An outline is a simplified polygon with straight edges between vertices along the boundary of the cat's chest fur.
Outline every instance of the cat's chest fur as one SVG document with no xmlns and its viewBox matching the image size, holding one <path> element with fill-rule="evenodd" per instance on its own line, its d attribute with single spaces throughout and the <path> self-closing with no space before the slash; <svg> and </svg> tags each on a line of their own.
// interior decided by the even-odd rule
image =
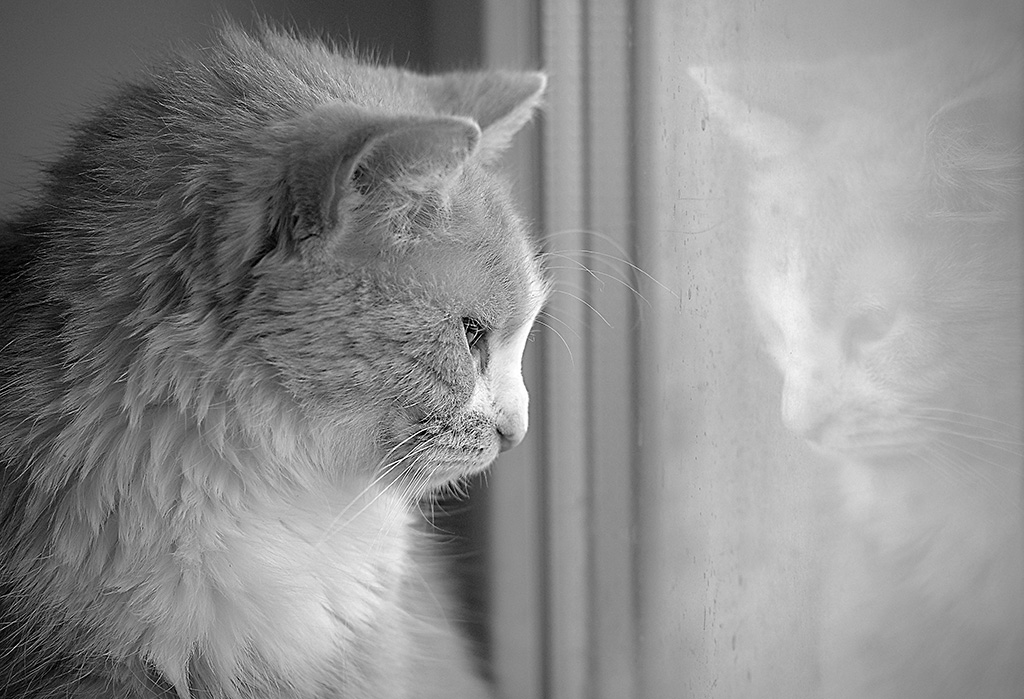
<svg viewBox="0 0 1024 699">
<path fill-rule="evenodd" d="M 348 449 L 331 455 L 257 443 L 212 445 L 202 429 L 192 429 L 170 410 L 144 423 L 146 430 L 125 430 L 150 444 L 162 434 L 174 433 L 173 448 L 149 451 L 149 460 L 165 458 L 176 460 L 183 477 L 173 484 L 147 478 L 131 484 L 115 518 L 110 516 L 90 535 L 87 521 L 67 528 L 55 543 L 61 558 L 73 564 L 79 555 L 106 562 L 95 584 L 105 592 L 85 607 L 99 625 L 108 623 L 115 608 L 127 609 L 120 622 L 127 633 L 120 651 L 126 658 L 141 655 L 184 697 L 206 678 L 231 677 L 241 686 L 268 686 L 287 681 L 297 696 L 316 696 L 323 687 L 345 688 L 344 696 L 404 696 L 403 672 L 385 673 L 382 668 L 401 669 L 406 663 L 409 620 L 403 592 L 411 571 L 411 550 L 424 547 L 412 527 L 408 504 L 400 495 L 353 471 L 349 462 L 373 459 L 372 450 Z M 289 478 L 240 480 L 226 474 L 273 470 L 311 473 L 318 465 L 322 479 L 314 486 L 294 482 Z M 150 462 L 145 468 L 151 472 L 166 470 L 166 463 Z M 131 453 L 130 437 L 122 437 L 122 453 Z"/>
<path fill-rule="evenodd" d="M 891 463 L 883 466 L 848 461 L 835 463 L 837 509 L 826 515 L 837 526 L 826 551 L 822 596 L 822 667 L 824 687 L 831 697 L 1010 697 L 1024 679 L 1019 653 L 1024 644 L 1024 567 L 1019 553 L 1024 543 L 1019 474 L 1009 468 L 984 473 L 970 472 L 962 465 L 945 464 L 937 468 L 919 463 Z"/>
<path fill-rule="evenodd" d="M 311 686 L 303 689 L 312 693 L 318 677 L 323 684 L 335 683 L 336 666 L 353 665 L 363 671 L 351 673 L 346 681 L 371 685 L 386 684 L 386 675 L 370 672 L 370 668 L 403 665 L 402 628 L 405 621 L 400 597 L 408 566 L 411 531 L 406 508 L 392 496 L 371 493 L 356 498 L 342 497 L 340 491 L 286 503 L 270 501 L 241 515 L 223 538 L 224 550 L 209 557 L 208 568 L 213 595 L 218 586 L 230 591 L 223 600 L 211 599 L 210 656 L 223 657 L 248 644 L 269 666 L 281 668 L 295 683 L 305 677 Z M 396 687 L 382 693 L 399 695 Z"/>
<path fill-rule="evenodd" d="M 267 508 L 248 512 L 231 525 L 222 551 L 209 556 L 207 569 L 213 597 L 205 629 L 204 663 L 225 662 L 213 675 L 260 687 L 271 697 L 286 681 L 291 696 L 387 697 L 397 699 L 420 697 L 484 697 L 492 694 L 477 674 L 449 616 L 450 604 L 438 582 L 439 569 L 429 561 L 431 543 L 414 523 L 407 504 L 395 494 L 369 483 L 359 490 L 324 490 L 322 496 L 267 501 Z"/>
</svg>

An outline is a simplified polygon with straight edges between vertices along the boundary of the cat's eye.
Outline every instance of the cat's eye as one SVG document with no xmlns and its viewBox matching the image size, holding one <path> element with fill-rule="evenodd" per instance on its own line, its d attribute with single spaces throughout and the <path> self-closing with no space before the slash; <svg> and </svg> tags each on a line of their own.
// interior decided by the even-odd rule
<svg viewBox="0 0 1024 699">
<path fill-rule="evenodd" d="M 485 338 L 487 331 L 481 322 L 471 317 L 462 317 L 462 323 L 465 333 L 467 344 L 471 351 L 477 349 L 480 344 Z"/>
<path fill-rule="evenodd" d="M 872 307 L 861 311 L 848 320 L 844 334 L 844 346 L 848 355 L 854 354 L 861 348 L 883 339 L 891 330 L 895 321 L 895 316 L 890 310 L 880 307 Z"/>
</svg>

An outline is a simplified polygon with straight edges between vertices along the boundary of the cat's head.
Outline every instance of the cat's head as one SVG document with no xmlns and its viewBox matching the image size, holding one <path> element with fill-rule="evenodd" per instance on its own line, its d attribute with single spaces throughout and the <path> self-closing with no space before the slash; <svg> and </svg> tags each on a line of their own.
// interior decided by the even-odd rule
<svg viewBox="0 0 1024 699">
<path fill-rule="evenodd" d="M 394 116 L 369 113 L 345 103 L 327 103 L 297 121 L 282 138 L 286 166 L 281 180 L 273 186 L 273 239 L 252 267 L 253 290 L 243 307 L 260 331 L 251 338 L 261 355 L 274 366 L 289 395 L 307 411 L 329 422 L 354 414 L 373 415 L 376 443 L 384 450 L 383 477 L 394 477 L 416 489 L 432 488 L 487 466 L 499 451 L 515 446 L 527 432 L 528 398 L 521 371 L 522 356 L 534 320 L 548 294 L 539 254 L 511 200 L 506 185 L 488 169 L 494 130 L 509 129 L 501 121 L 523 123 L 544 83 L 535 75 L 490 75 L 496 93 L 481 97 L 482 104 L 459 105 L 468 116 Z M 463 86 L 453 80 L 446 90 L 479 89 L 468 76 Z"/>
<path fill-rule="evenodd" d="M 1020 399 L 1021 220 L 1020 47 L 973 64 L 971 75 L 944 74 L 931 45 L 893 54 L 818 64 L 737 64 L 691 69 L 691 75 L 702 87 L 712 123 L 721 123 L 747 156 L 747 289 L 768 351 L 783 374 L 781 413 L 786 427 L 827 452 L 871 461 L 925 449 L 932 442 L 969 429 Z"/>
<path fill-rule="evenodd" d="M 82 347 L 129 377 L 125 402 L 140 420 L 148 407 L 170 401 L 206 421 L 211 431 L 223 401 L 233 401 L 246 418 L 242 430 L 256 433 L 283 421 L 289 427 L 269 440 L 281 451 L 310 449 L 293 434 L 319 435 L 322 453 L 314 459 L 401 483 L 413 497 L 477 471 L 524 437 L 529 417 L 520 363 L 531 326 L 548 292 L 539 252 L 493 163 L 536 109 L 546 81 L 541 73 L 489 72 L 426 76 L 366 63 L 268 30 L 254 36 L 228 28 L 216 45 L 198 57 L 175 59 L 140 85 L 124 89 L 112 106 L 82 129 L 72 155 L 56 168 L 56 186 L 70 187 L 68 218 L 90 235 L 67 243 L 83 277 L 71 281 L 92 298 L 67 297 L 100 347 Z M 117 357 L 106 346 L 121 339 Z"/>
<path fill-rule="evenodd" d="M 382 460 L 374 466 L 385 481 L 396 480 L 415 495 L 482 469 L 502 450 L 518 444 L 528 427 L 528 399 L 520 364 L 533 321 L 548 293 L 539 253 L 492 163 L 534 111 L 545 83 L 541 74 L 511 73 L 457 74 L 430 78 L 382 70 L 346 80 L 365 80 L 369 98 L 342 96 L 275 124 L 268 132 L 272 160 L 259 163 L 251 181 L 263 181 L 248 197 L 262 205 L 256 230 L 262 248 L 248 260 L 252 289 L 238 309 L 258 330 L 250 338 L 260 357 L 274 367 L 284 390 L 307 412 L 347 430 L 351 414 L 370 416 Z"/>
</svg>

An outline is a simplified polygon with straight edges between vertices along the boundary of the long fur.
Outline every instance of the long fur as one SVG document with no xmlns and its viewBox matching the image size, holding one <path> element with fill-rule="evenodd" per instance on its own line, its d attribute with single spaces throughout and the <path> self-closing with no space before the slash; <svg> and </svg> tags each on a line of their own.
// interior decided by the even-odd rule
<svg viewBox="0 0 1024 699">
<path fill-rule="evenodd" d="M 526 334 L 546 292 L 536 252 L 492 163 L 536 107 L 545 80 L 540 74 L 492 72 L 423 76 L 358 60 L 353 56 L 264 27 L 251 34 L 228 25 L 212 47 L 172 57 L 118 91 L 78 128 L 64 156 L 53 165 L 37 202 L 6 223 L 0 239 L 0 328 L 0 690 L 8 697 L 378 697 L 490 695 L 446 612 L 444 588 L 430 571 L 430 544 L 409 525 L 418 498 L 487 466 L 503 443 L 517 442 L 527 425 L 519 362 Z M 489 330 L 481 348 L 466 347 L 466 317 Z"/>
</svg>

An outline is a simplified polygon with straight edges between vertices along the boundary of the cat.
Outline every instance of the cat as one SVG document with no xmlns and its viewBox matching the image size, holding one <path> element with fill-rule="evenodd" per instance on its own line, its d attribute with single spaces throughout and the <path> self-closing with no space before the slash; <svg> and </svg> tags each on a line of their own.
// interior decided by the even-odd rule
<svg viewBox="0 0 1024 699">
<path fill-rule="evenodd" d="M 1021 448 L 1024 425 L 1022 298 L 1024 294 L 1024 109 L 1021 40 L 980 24 L 958 28 L 887 53 L 810 62 L 739 63 L 690 68 L 690 76 L 701 86 L 711 123 L 719 122 L 745 158 L 747 245 L 745 274 L 751 307 L 768 352 L 782 373 L 781 419 L 786 427 L 832 463 L 841 515 L 822 578 L 819 668 L 822 697 L 907 698 L 1024 697 L 1024 459 Z M 823 512 L 834 502 L 822 494 Z"/>
<path fill-rule="evenodd" d="M 542 258 L 494 162 L 538 108 L 547 79 L 539 72 L 459 72 L 427 76 L 383 65 L 264 24 L 249 31 L 227 21 L 209 47 L 173 54 L 119 90 L 75 130 L 64 155 L 49 168 L 36 201 L 4 222 L 0 244 L 0 644 L 0 692 L 4 696 L 93 698 L 492 697 L 455 625 L 428 539 L 418 530 L 418 503 L 481 471 L 524 437 L 529 421 L 520 361 L 534 320 L 549 293 Z"/>
</svg>

